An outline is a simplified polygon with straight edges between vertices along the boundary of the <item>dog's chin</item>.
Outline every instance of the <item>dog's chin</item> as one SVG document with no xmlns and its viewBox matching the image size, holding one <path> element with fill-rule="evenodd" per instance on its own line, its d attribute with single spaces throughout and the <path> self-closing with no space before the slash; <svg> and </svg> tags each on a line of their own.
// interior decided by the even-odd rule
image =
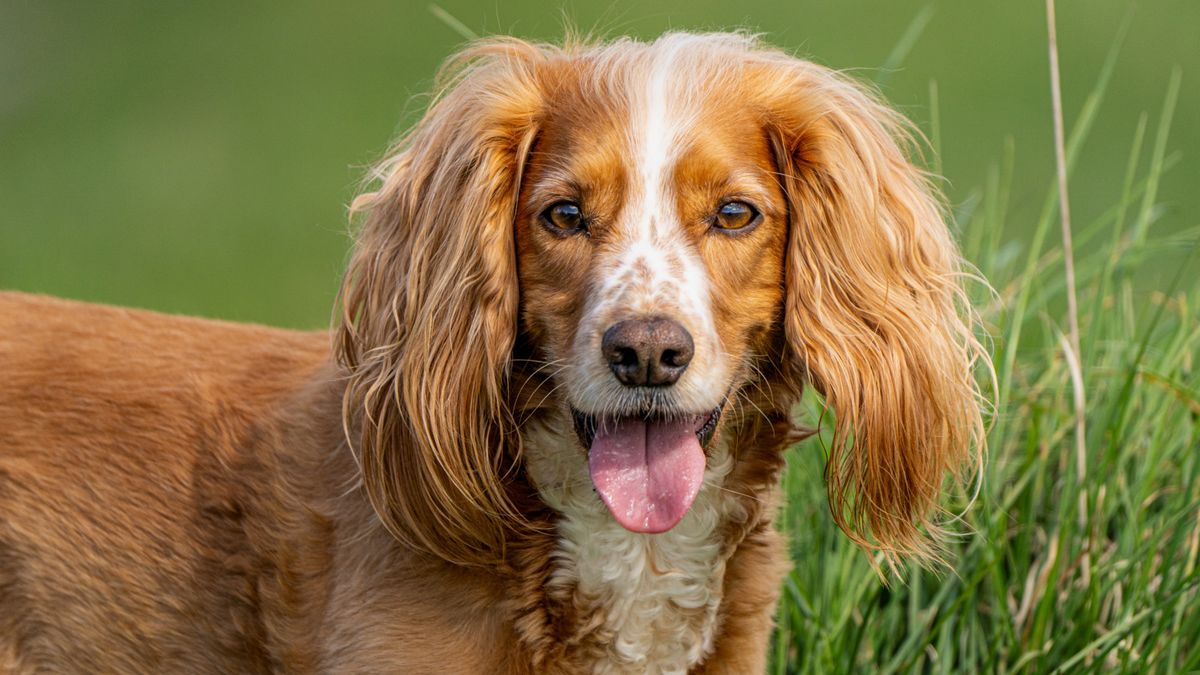
<svg viewBox="0 0 1200 675">
<path fill-rule="evenodd" d="M 702 484 L 706 461 L 706 448 L 712 440 L 720 420 L 724 404 L 707 412 L 692 414 L 673 414 L 645 413 L 598 417 L 572 408 L 574 427 L 581 445 L 587 452 L 591 480 L 602 500 L 619 524 L 630 531 L 646 533 L 660 533 L 671 529 L 683 518 L 695 499 Z"/>
</svg>

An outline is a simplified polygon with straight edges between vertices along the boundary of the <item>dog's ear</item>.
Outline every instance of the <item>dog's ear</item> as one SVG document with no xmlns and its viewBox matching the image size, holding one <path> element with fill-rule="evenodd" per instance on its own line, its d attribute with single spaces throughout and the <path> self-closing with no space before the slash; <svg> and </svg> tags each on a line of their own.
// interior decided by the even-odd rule
<svg viewBox="0 0 1200 675">
<path fill-rule="evenodd" d="M 335 350 L 349 373 L 344 412 L 348 429 L 360 429 L 356 443 L 364 487 L 383 525 L 407 544 L 460 564 L 490 564 L 501 556 L 508 529 L 520 521 L 504 485 L 517 454 L 506 392 L 510 355 L 515 338 L 519 296 L 514 247 L 514 219 L 523 163 L 533 141 L 542 95 L 535 77 L 541 49 L 514 39 L 478 43 L 450 62 L 439 78 L 438 92 L 424 116 L 380 166 L 378 189 L 356 199 L 353 209 L 365 219 L 340 294 L 342 313 Z"/>
<path fill-rule="evenodd" d="M 981 402 L 974 371 L 977 361 L 989 359 L 973 333 L 974 316 L 965 302 L 961 261 L 931 182 L 905 155 L 912 145 L 906 121 L 859 85 L 820 66 L 780 56 L 761 72 L 757 88 L 769 93 L 766 114 L 788 202 L 790 219 L 786 261 L 785 335 L 794 360 L 792 377 L 813 383 L 836 418 L 825 472 L 831 509 L 836 522 L 858 543 L 884 551 L 890 561 L 898 555 L 935 556 L 939 530 L 933 517 L 947 475 L 965 476 L 977 468 L 982 452 Z"/>
</svg>

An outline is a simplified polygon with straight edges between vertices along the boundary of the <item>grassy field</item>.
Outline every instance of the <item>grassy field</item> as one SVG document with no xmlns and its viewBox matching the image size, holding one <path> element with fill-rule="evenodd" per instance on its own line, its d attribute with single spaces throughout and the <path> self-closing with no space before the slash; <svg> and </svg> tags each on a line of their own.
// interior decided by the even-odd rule
<svg viewBox="0 0 1200 675">
<path fill-rule="evenodd" d="M 995 293 L 979 287 L 976 299 L 993 342 L 999 393 L 977 499 L 961 494 L 950 510 L 965 514 L 949 551 L 951 570 L 906 569 L 889 585 L 881 582 L 866 558 L 830 524 L 822 489 L 823 445 L 819 436 L 791 450 L 785 484 L 788 500 L 781 523 L 789 534 L 796 567 L 786 582 L 774 647 L 774 673 L 1114 673 L 1179 673 L 1200 671 L 1199 549 L 1200 539 L 1200 394 L 1196 375 L 1200 353 L 1200 276 L 1197 272 L 1197 227 L 1156 235 L 1161 177 L 1176 159 L 1166 149 L 1180 84 L 1178 71 L 1170 78 L 1157 108 L 1141 118 L 1128 142 L 1122 185 L 1098 216 L 1075 224 L 1082 357 L 1074 360 L 1066 334 L 1063 250 L 1059 243 L 1055 188 L 1050 187 L 1030 237 L 1011 241 L 1012 159 L 1007 154 L 990 175 L 980 196 L 956 214 L 966 255 L 994 285 Z M 1108 91 L 1111 59 L 1100 69 L 1066 148 L 1068 166 L 1082 155 Z M 1165 271 L 1165 285 L 1140 292 L 1139 273 L 1181 250 L 1184 258 Z M 1077 386 L 1085 396 L 1085 443 L 1076 446 L 1073 395 Z M 809 401 L 809 418 L 819 415 L 819 401 Z"/>
<path fill-rule="evenodd" d="M 973 289 L 995 356 L 998 394 L 977 498 L 958 494 L 949 509 L 965 514 L 948 549 L 949 570 L 904 569 L 886 585 L 830 520 L 822 483 L 821 436 L 792 449 L 785 484 L 789 499 L 780 519 L 797 563 L 784 588 L 771 666 L 776 673 L 1199 672 L 1200 426 L 1200 253 L 1196 253 L 1200 207 L 1200 52 L 1193 43 L 1200 2 L 1145 2 L 1132 14 L 1126 2 L 1061 2 L 1059 18 L 1082 341 L 1076 369 L 1066 347 L 1065 289 L 1056 197 L 1042 3 L 808 3 L 664 1 L 653 13 L 625 0 L 602 8 L 582 3 L 564 10 L 578 25 L 649 36 L 667 27 L 755 27 L 768 29 L 768 39 L 873 80 L 930 136 L 930 168 L 943 176 L 965 255 L 992 284 Z M 348 243 L 344 208 L 364 167 L 416 113 L 435 66 L 463 38 L 422 4 L 364 2 L 352 14 L 330 3 L 296 2 L 286 14 L 266 6 L 49 3 L 0 4 L 0 286 L 166 310 L 303 327 L 325 326 Z M 482 4 L 465 0 L 441 5 L 471 30 L 553 38 L 563 19 L 539 3 Z M 1087 398 L 1083 454 L 1076 451 L 1073 393 L 1079 387 Z"/>
</svg>

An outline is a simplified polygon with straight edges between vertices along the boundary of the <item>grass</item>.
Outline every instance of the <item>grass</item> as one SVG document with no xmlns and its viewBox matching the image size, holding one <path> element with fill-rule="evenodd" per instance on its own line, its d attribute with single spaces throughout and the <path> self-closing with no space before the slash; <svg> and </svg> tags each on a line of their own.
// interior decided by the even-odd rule
<svg viewBox="0 0 1200 675">
<path fill-rule="evenodd" d="M 1109 209 L 1093 222 L 1076 223 L 1075 236 L 1081 352 L 1077 377 L 1087 397 L 1082 454 L 1077 455 L 1070 342 L 1064 338 L 1068 317 L 1061 247 L 1044 246 L 1056 214 L 1058 189 L 1048 184 L 1043 210 L 1023 251 L 1007 243 L 1014 152 L 1010 145 L 981 190 L 956 213 L 965 253 L 997 290 L 976 289 L 975 298 L 993 342 L 999 388 L 977 500 L 956 494 L 950 511 L 965 514 L 949 547 L 951 570 L 908 569 L 887 584 L 876 575 L 866 555 L 839 533 L 829 517 L 822 480 L 824 439 L 819 435 L 791 449 L 784 487 L 788 500 L 778 522 L 789 538 L 795 565 L 784 586 L 772 648 L 773 673 L 932 673 L 1185 672 L 1200 670 L 1200 572 L 1196 571 L 1200 536 L 1200 394 L 1195 375 L 1200 348 L 1200 283 L 1191 254 L 1169 275 L 1169 286 L 1148 293 L 1136 282 L 1139 273 L 1184 249 L 1195 249 L 1198 227 L 1162 236 L 1155 233 L 1159 179 L 1178 159 L 1168 152 L 1168 134 L 1181 83 L 1178 70 L 1170 76 L 1147 161 L 1148 115 L 1144 114 L 1131 139 L 1122 188 Z M 1072 171 L 1102 105 L 1121 41 L 1119 37 L 1068 135 L 1063 169 Z M 820 417 L 820 401 L 814 396 L 804 401 L 808 420 Z M 929 131 L 937 150 L 938 128 Z"/>
</svg>

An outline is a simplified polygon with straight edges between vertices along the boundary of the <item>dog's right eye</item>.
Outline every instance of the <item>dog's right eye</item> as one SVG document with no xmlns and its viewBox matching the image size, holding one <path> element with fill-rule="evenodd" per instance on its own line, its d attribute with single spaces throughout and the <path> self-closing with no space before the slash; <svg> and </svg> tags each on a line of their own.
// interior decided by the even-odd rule
<svg viewBox="0 0 1200 675">
<path fill-rule="evenodd" d="M 568 235 L 586 231 L 586 225 L 579 206 L 575 202 L 563 201 L 554 204 L 547 208 L 541 215 L 542 224 L 552 232 L 559 235 Z"/>
<path fill-rule="evenodd" d="M 734 233 L 751 229 L 759 222 L 761 215 L 755 208 L 746 202 L 736 201 L 730 201 L 721 205 L 715 216 L 713 225 L 715 229 L 728 233 Z"/>
</svg>

